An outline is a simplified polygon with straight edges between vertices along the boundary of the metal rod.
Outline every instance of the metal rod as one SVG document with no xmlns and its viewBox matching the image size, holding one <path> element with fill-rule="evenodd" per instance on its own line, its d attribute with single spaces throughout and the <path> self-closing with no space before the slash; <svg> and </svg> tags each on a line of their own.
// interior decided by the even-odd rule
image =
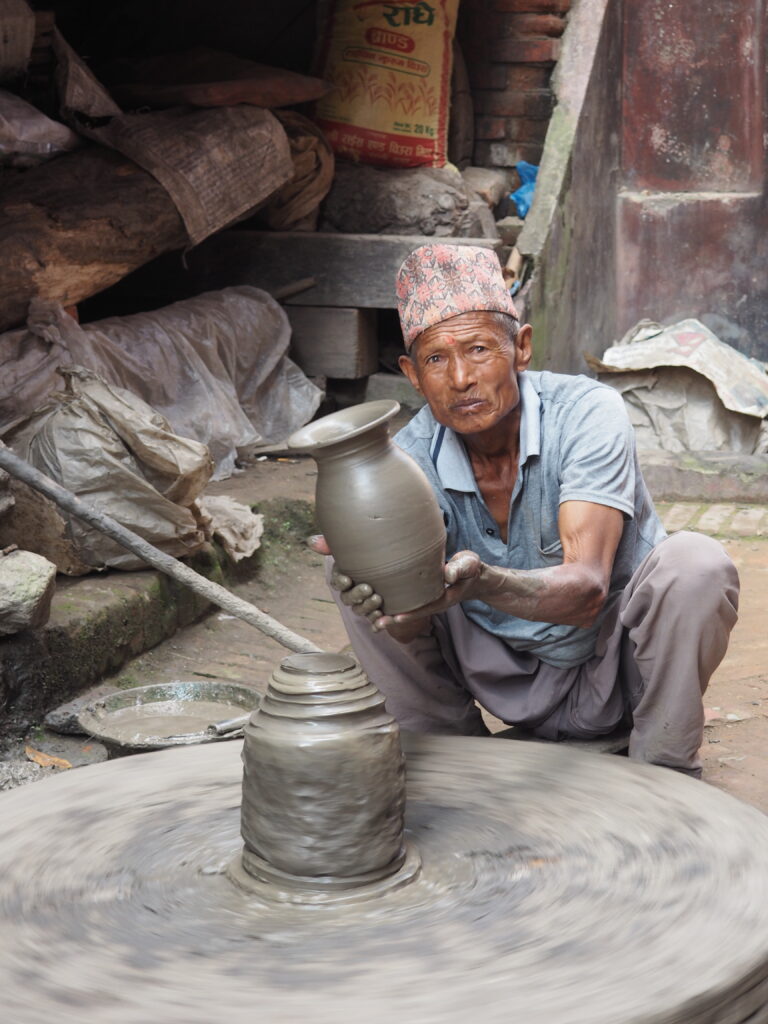
<svg viewBox="0 0 768 1024">
<path fill-rule="evenodd" d="M 246 714 L 229 719 L 209 724 L 206 730 L 207 734 L 221 736 L 239 730 L 243 729 L 250 719 L 250 714 Z"/>
</svg>

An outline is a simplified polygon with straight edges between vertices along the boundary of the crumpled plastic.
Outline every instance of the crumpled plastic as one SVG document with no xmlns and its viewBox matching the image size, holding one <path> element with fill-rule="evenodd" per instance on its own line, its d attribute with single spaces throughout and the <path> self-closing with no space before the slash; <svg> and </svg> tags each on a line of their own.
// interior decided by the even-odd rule
<svg viewBox="0 0 768 1024">
<path fill-rule="evenodd" d="M 207 444 L 215 463 L 214 479 L 226 479 L 234 469 L 238 449 L 278 444 L 311 419 L 324 395 L 287 356 L 291 328 L 283 307 L 265 291 L 246 285 L 205 293 L 158 310 L 80 325 L 56 303 L 33 301 L 26 329 L 0 334 L 0 435 L 37 407 L 57 385 L 57 367 L 73 364 L 89 368 L 110 384 L 130 390 L 166 418 L 174 433 Z"/>
<path fill-rule="evenodd" d="M 762 454 L 768 451 L 768 376 L 764 365 L 744 355 L 721 340 L 701 322 L 691 318 L 666 326 L 647 320 L 640 322 L 603 354 L 602 360 L 586 355 L 587 362 L 600 378 L 621 392 L 641 448 L 671 451 L 721 451 Z"/>
<path fill-rule="evenodd" d="M 19 456 L 91 505 L 170 555 L 189 556 L 206 542 L 193 503 L 207 485 L 213 466 L 207 447 L 198 442 L 172 434 L 168 422 L 139 398 L 121 388 L 108 385 L 88 370 L 74 368 L 64 371 L 68 389 L 51 395 L 49 401 L 6 437 L 7 445 Z M 66 512 L 19 481 L 14 481 L 15 506 L 0 522 L 0 538 L 3 544 L 13 543 L 47 557 L 62 572 L 73 576 L 104 567 L 134 569 L 143 567 L 143 562 L 109 537 Z"/>
<path fill-rule="evenodd" d="M 510 194 L 510 198 L 515 204 L 518 216 L 523 219 L 527 216 L 533 201 L 538 170 L 538 166 L 521 160 L 514 166 L 522 183 L 517 190 Z"/>
<path fill-rule="evenodd" d="M 229 558 L 235 563 L 254 554 L 260 545 L 264 529 L 263 514 L 253 512 L 251 508 L 226 495 L 204 495 L 196 502 L 204 529 L 216 540 L 220 542 Z"/>
<path fill-rule="evenodd" d="M 9 91 L 0 89 L 0 164 L 20 168 L 32 167 L 76 148 L 82 143 L 80 137 L 65 125 L 51 119 L 29 103 Z"/>
</svg>

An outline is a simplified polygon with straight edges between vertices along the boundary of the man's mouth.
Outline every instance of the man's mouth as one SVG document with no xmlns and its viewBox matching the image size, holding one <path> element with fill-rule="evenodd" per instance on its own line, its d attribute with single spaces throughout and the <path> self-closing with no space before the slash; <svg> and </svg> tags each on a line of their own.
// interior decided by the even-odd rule
<svg viewBox="0 0 768 1024">
<path fill-rule="evenodd" d="M 460 412 L 465 411 L 471 411 L 476 409 L 485 404 L 484 398 L 479 397 L 468 397 L 452 404 L 451 406 L 452 410 Z"/>
</svg>

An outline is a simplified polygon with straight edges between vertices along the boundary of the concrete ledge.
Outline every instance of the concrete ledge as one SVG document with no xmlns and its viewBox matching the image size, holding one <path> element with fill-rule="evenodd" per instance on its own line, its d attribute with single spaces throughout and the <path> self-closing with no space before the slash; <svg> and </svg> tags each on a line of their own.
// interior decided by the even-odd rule
<svg viewBox="0 0 768 1024">
<path fill-rule="evenodd" d="M 688 452 L 674 453 L 662 451 L 642 450 L 638 453 L 644 477 L 653 498 L 658 501 L 712 501 L 741 502 L 768 505 L 768 455 L 750 455 L 710 452 Z"/>
</svg>

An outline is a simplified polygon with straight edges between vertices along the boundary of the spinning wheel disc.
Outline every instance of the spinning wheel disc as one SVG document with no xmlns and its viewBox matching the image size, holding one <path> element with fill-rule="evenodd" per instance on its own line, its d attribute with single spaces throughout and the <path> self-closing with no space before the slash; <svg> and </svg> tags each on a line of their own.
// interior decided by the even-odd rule
<svg viewBox="0 0 768 1024">
<path fill-rule="evenodd" d="M 0 797 L 5 832 L 0 845 L 0 984 L 5 1015 L 21 1024 L 60 1022 L 127 1024 L 241 1022 L 420 1022 L 519 1021 L 525 1024 L 735 1024 L 768 1021 L 768 817 L 699 782 L 663 770 L 546 745 L 472 738 L 404 737 L 408 764 L 408 834 L 422 858 L 422 872 L 413 883 L 367 902 L 319 907 L 266 903 L 236 888 L 224 873 L 239 850 L 240 744 L 230 743 L 147 754 L 78 770 Z"/>
</svg>

